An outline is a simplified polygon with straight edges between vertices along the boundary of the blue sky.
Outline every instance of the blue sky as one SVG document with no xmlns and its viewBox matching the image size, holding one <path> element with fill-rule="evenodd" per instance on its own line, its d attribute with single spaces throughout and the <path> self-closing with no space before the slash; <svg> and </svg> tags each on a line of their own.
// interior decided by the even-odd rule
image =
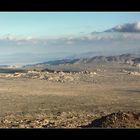
<svg viewBox="0 0 140 140">
<path fill-rule="evenodd" d="M 97 55 L 107 55 L 127 53 L 140 53 L 140 12 L 0 12 L 0 64 L 26 64 L 42 62 L 56 59 L 60 59 L 79 54 L 81 53 L 92 52 Z"/>
<path fill-rule="evenodd" d="M 140 20 L 140 14 L 138 11 L 137 13 L 131 12 L 95 12 L 1 12 L 0 15 L 0 34 L 3 35 L 11 34 L 12 35 L 22 35 L 27 36 L 25 35 L 39 37 L 54 36 L 75 35 L 84 34 L 88 33 L 92 31 L 103 31 L 116 25 L 121 24 L 135 22 L 139 20 Z"/>
</svg>

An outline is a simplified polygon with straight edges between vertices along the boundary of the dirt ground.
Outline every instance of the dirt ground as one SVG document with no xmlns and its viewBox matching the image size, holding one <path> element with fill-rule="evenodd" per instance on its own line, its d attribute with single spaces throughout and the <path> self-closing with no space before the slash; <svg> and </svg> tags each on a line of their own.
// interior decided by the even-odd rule
<svg viewBox="0 0 140 140">
<path fill-rule="evenodd" d="M 99 72 L 91 77 L 87 75 L 81 74 L 80 80 L 69 82 L 59 82 L 43 80 L 39 79 L 21 78 L 0 78 L 0 127 L 3 128 L 80 128 L 89 124 L 96 119 L 114 112 L 125 111 L 140 112 L 140 76 L 132 75 L 122 72 L 120 68 L 116 68 L 108 70 L 104 68 L 105 72 Z"/>
</svg>

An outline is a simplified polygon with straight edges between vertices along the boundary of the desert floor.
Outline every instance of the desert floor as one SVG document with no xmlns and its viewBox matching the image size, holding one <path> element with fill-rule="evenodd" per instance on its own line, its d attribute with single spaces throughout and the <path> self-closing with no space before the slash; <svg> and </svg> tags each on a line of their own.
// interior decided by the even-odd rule
<svg viewBox="0 0 140 140">
<path fill-rule="evenodd" d="M 79 128 L 82 126 L 87 125 L 93 120 L 102 116 L 113 112 L 122 111 L 127 111 L 140 112 L 140 76 L 134 75 L 128 75 L 127 73 L 121 72 L 119 68 L 110 71 L 100 72 L 93 76 L 89 78 L 89 76 L 81 75 L 81 80 L 66 82 L 61 83 L 61 82 L 50 81 L 37 79 L 21 78 L 0 78 L 0 127 L 3 128 L 51 128 Z"/>
</svg>

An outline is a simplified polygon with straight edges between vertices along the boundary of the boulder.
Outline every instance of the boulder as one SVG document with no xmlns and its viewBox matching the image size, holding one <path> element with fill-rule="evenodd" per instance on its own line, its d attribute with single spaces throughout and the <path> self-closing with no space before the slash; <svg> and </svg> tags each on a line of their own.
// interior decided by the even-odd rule
<svg viewBox="0 0 140 140">
<path fill-rule="evenodd" d="M 136 75 L 140 76 L 140 73 L 138 72 L 130 72 L 128 73 L 132 75 Z"/>
</svg>

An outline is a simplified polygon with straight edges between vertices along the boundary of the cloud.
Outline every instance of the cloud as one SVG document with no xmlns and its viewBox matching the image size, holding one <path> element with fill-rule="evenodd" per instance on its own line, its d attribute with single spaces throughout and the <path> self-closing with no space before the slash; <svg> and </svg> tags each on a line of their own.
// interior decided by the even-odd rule
<svg viewBox="0 0 140 140">
<path fill-rule="evenodd" d="M 106 32 L 133 32 L 140 33 L 140 21 L 133 23 L 129 23 L 121 25 L 118 25 L 112 28 L 105 31 Z"/>
<path fill-rule="evenodd" d="M 1 35 L 0 38 L 0 40 L 5 40 L 14 41 L 12 40 L 17 41 L 28 41 L 36 39 L 31 36 L 24 36 L 18 35 L 4 34 L 6 35 Z"/>
<path fill-rule="evenodd" d="M 140 34 L 136 32 L 117 32 L 113 31 L 115 32 L 93 32 L 82 35 L 73 36 L 69 36 L 61 37 L 63 36 L 57 37 L 53 37 L 49 38 L 47 37 L 39 38 L 35 38 L 31 36 L 18 36 L 10 35 L 0 36 L 0 47 L 13 47 L 13 46 L 25 48 L 47 48 L 52 49 L 56 47 L 59 48 L 62 46 L 65 50 L 65 48 L 79 47 L 79 48 L 83 46 L 94 46 L 94 44 L 99 46 L 100 44 L 104 44 L 108 43 L 108 45 L 111 43 L 125 42 L 129 43 L 134 42 L 139 42 L 140 44 Z M 138 24 L 134 25 L 137 26 L 134 28 L 140 28 Z"/>
<path fill-rule="evenodd" d="M 122 41 L 122 40 L 126 41 L 135 40 L 140 40 L 140 34 L 135 32 L 131 33 L 133 32 L 101 32 L 99 33 L 92 33 L 86 36 L 81 37 L 81 40 L 97 41 L 109 41 L 114 40 L 112 41 L 118 40 Z"/>
</svg>

